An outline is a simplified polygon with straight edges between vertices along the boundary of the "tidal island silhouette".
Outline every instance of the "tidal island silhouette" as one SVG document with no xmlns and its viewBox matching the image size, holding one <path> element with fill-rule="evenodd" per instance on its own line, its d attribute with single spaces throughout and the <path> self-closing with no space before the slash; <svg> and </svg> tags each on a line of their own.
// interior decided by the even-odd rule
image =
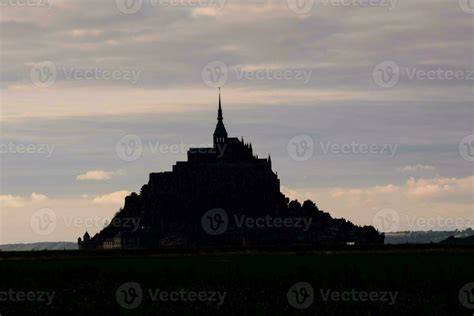
<svg viewBox="0 0 474 316">
<path fill-rule="evenodd" d="M 187 161 L 178 161 L 169 172 L 150 173 L 149 182 L 142 187 L 139 194 L 133 193 L 126 197 L 124 206 L 114 217 L 108 226 L 92 237 L 86 232 L 83 238 L 78 238 L 79 249 L 155 249 L 178 248 L 232 248 L 259 247 L 286 248 L 294 246 L 312 247 L 338 245 L 383 245 L 385 236 L 371 226 L 360 227 L 344 219 L 335 219 L 307 199 L 302 205 L 296 200 L 291 201 L 280 190 L 280 181 L 272 169 L 271 157 L 262 159 L 253 154 L 252 145 L 236 138 L 229 137 L 224 124 L 220 88 L 217 121 L 213 136 L 213 147 L 205 148 L 191 148 L 187 153 Z"/>
</svg>

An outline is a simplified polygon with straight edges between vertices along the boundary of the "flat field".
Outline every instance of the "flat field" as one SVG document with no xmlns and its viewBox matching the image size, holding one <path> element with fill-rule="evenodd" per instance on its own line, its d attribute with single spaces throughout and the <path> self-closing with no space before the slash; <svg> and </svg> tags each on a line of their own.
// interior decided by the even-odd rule
<svg viewBox="0 0 474 316">
<path fill-rule="evenodd" d="M 401 315 L 474 315 L 474 309 L 465 306 L 474 303 L 474 293 L 464 286 L 474 281 L 474 247 L 442 247 L 429 245 L 382 247 L 375 249 L 349 248 L 289 251 L 259 250 L 232 251 L 226 250 L 149 252 L 145 251 L 110 251 L 94 252 L 72 251 L 22 252 L 0 252 L 0 312 L 1 316 L 16 315 L 192 315 L 200 314 L 215 315 Z"/>
</svg>

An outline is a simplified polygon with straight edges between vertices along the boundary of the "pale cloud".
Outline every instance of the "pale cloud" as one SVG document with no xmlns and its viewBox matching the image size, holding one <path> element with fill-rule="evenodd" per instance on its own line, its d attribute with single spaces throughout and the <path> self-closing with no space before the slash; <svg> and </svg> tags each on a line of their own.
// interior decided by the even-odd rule
<svg viewBox="0 0 474 316">
<path fill-rule="evenodd" d="M 305 200 L 312 199 L 312 195 L 311 192 L 304 192 L 296 190 L 294 190 L 290 188 L 285 186 L 281 186 L 281 192 L 291 200 L 297 200 L 301 203 L 305 201 Z"/>
<path fill-rule="evenodd" d="M 0 207 L 3 208 L 20 208 L 32 202 L 43 202 L 48 201 L 48 197 L 45 195 L 39 193 L 33 192 L 30 197 L 31 198 L 27 198 L 20 196 L 14 196 L 9 194 L 7 195 L 0 195 Z"/>
<path fill-rule="evenodd" d="M 95 170 L 91 170 L 93 171 L 88 171 L 84 173 L 77 176 L 76 179 L 79 181 L 89 180 L 98 181 L 102 181 L 111 179 L 113 176 L 117 175 L 121 175 L 124 173 L 121 171 L 113 171 Z"/>
<path fill-rule="evenodd" d="M 400 187 L 395 185 L 389 184 L 390 185 L 376 186 L 369 188 L 342 188 L 334 189 L 332 193 L 331 192 L 331 197 L 336 198 L 345 196 L 349 196 L 354 198 L 358 198 L 369 197 L 374 195 L 383 194 L 390 194 L 399 191 Z"/>
<path fill-rule="evenodd" d="M 474 199 L 474 176 L 459 179 L 457 178 L 445 178 L 439 177 L 432 179 L 416 179 L 412 177 L 408 180 L 406 187 L 408 196 L 420 199 L 430 200 L 431 199 L 441 200 L 464 199 Z"/>
<path fill-rule="evenodd" d="M 93 198 L 89 195 L 75 197 L 61 198 L 49 198 L 42 194 L 36 193 L 26 196 L 0 195 L 0 244 L 15 243 L 43 242 L 48 241 L 63 241 L 76 242 L 77 238 L 83 235 L 86 230 L 93 235 L 103 229 L 124 202 L 123 197 L 130 192 L 125 191 L 103 195 Z M 49 234 L 40 234 L 33 229 L 36 212 L 47 209 L 50 214 L 49 220 L 52 220 L 53 229 Z"/>
<path fill-rule="evenodd" d="M 194 17 L 198 17 L 202 16 L 207 17 L 214 17 L 218 15 L 219 11 L 219 9 L 218 8 L 208 7 L 203 7 L 199 8 L 196 8 L 194 9 L 192 14 Z"/>
<path fill-rule="evenodd" d="M 7 195 L 0 195 L 0 204 L 1 208 L 16 208 L 21 207 L 23 206 L 25 201 L 24 200 L 23 198 L 19 196 Z"/>
<path fill-rule="evenodd" d="M 99 196 L 95 197 L 92 201 L 92 203 L 97 204 L 110 204 L 123 205 L 125 197 L 131 194 L 131 192 L 125 190 L 121 190 L 121 191 L 114 192 Z"/>
<path fill-rule="evenodd" d="M 439 177 L 428 179 L 417 179 L 411 178 L 402 185 L 389 184 L 363 188 L 341 188 L 319 187 L 297 189 L 305 192 L 316 203 L 320 209 L 330 213 L 333 217 L 343 217 L 359 225 L 378 225 L 377 218 L 380 211 L 389 209 L 398 214 L 396 230 L 437 230 L 464 229 L 469 227 L 474 228 L 474 210 L 473 205 L 474 189 L 473 176 L 462 178 L 447 178 Z M 291 188 L 286 191 L 292 192 Z"/>
<path fill-rule="evenodd" d="M 283 103 L 314 105 L 324 102 L 353 101 L 407 101 L 470 102 L 473 94 L 467 81 L 427 81 L 407 80 L 405 69 L 421 68 L 472 69 L 472 63 L 469 52 L 472 48 L 472 18 L 462 11 L 457 4 L 444 1 L 428 1 L 397 2 L 395 9 L 322 5 L 318 2 L 304 18 L 289 10 L 285 1 L 265 1 L 259 4 L 245 1 L 229 2 L 223 7 L 148 7 L 135 15 L 122 15 L 113 1 L 55 1 L 51 10 L 34 8 L 6 6 L 0 18 L 2 29 L 3 62 L 1 88 L 4 89 L 2 106 L 5 117 L 30 116 L 74 116 L 101 114 L 122 114 L 142 112 L 180 111 L 187 105 L 200 109 L 209 104 L 208 89 L 201 77 L 203 66 L 212 61 L 220 60 L 228 65 L 230 72 L 225 91 L 234 90 L 232 101 L 243 106 L 258 104 L 278 105 Z M 63 69 L 132 69 L 143 72 L 137 84 L 133 85 L 112 80 L 69 81 L 64 78 Z M 245 70 L 302 68 L 314 73 L 307 85 L 296 81 L 276 80 L 237 80 L 232 73 L 236 66 Z M 383 60 L 394 60 L 399 63 L 402 73 L 401 83 L 392 89 L 381 89 L 374 84 L 372 76 L 373 67 Z M 58 68 L 58 77 L 54 85 L 46 89 L 37 88 L 32 84 L 30 76 L 31 64 L 50 59 Z M 439 21 L 445 19 L 451 21 L 448 25 L 439 26 Z M 86 87 L 88 99 L 82 98 Z"/>
<path fill-rule="evenodd" d="M 406 173 L 421 171 L 431 171 L 436 169 L 434 166 L 430 165 L 417 164 L 415 165 L 408 165 L 397 169 L 401 172 Z"/>
<path fill-rule="evenodd" d="M 462 178 L 447 178 L 439 177 L 428 179 L 421 178 L 417 179 L 410 177 L 404 185 L 400 186 L 391 184 L 366 188 L 336 188 L 332 190 L 330 196 L 334 198 L 348 197 L 354 200 L 370 200 L 388 196 L 398 192 L 409 198 L 414 198 L 419 200 L 430 201 L 435 200 L 438 202 L 447 202 L 456 199 L 463 201 L 474 197 L 474 176 Z"/>
<path fill-rule="evenodd" d="M 47 201 L 48 199 L 48 197 L 46 195 L 34 192 L 33 192 L 31 196 L 31 199 L 34 201 Z"/>
</svg>

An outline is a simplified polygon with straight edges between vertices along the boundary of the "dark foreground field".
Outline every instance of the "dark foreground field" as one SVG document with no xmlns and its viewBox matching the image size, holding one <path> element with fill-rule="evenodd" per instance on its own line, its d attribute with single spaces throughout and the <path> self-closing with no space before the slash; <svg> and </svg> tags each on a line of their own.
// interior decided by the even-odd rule
<svg viewBox="0 0 474 316">
<path fill-rule="evenodd" d="M 474 247 L 443 248 L 430 246 L 420 247 L 397 246 L 373 250 L 355 249 L 280 252 L 255 250 L 241 252 L 217 251 L 157 254 L 145 252 L 81 252 L 77 251 L 55 252 L 0 253 L 0 315 L 189 315 L 203 314 L 212 315 L 281 315 L 285 314 L 310 315 L 474 315 L 474 288 L 468 285 L 474 281 Z"/>
</svg>

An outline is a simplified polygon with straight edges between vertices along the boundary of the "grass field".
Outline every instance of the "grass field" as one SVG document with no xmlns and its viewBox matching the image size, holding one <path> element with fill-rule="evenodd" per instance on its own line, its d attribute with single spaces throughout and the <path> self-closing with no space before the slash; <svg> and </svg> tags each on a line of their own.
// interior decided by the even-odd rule
<svg viewBox="0 0 474 316">
<path fill-rule="evenodd" d="M 374 249 L 345 249 L 312 251 L 282 252 L 255 250 L 239 252 L 222 251 L 153 253 L 140 251 L 128 252 L 90 252 L 68 251 L 12 253 L 0 252 L 0 311 L 1 315 L 167 315 L 171 314 L 280 315 L 286 314 L 325 315 L 474 315 L 474 310 L 461 305 L 459 294 L 464 285 L 474 281 L 474 247 L 447 248 L 430 246 L 418 247 L 397 246 Z M 36 296 L 34 300 L 20 299 L 19 292 L 33 299 L 32 291 Z M 43 298 L 54 295 L 50 301 L 39 301 L 40 293 L 44 293 Z"/>
</svg>

